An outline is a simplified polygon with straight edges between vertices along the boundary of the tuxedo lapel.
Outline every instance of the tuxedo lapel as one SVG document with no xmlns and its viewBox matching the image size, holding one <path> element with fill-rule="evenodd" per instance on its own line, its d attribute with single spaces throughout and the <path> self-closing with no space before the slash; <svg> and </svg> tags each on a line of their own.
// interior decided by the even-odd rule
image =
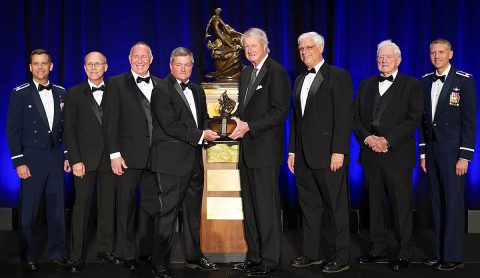
<svg viewBox="0 0 480 278">
<path fill-rule="evenodd" d="M 373 117 L 375 101 L 376 97 L 380 94 L 379 92 L 378 81 L 375 77 L 369 85 L 368 85 L 366 93 L 366 98 L 365 103 L 368 114 L 370 117 L 370 122 Z"/>
<path fill-rule="evenodd" d="M 252 67 L 246 67 L 244 70 L 244 74 L 241 75 L 241 79 L 239 85 L 239 93 L 238 98 L 240 111 L 243 111 L 245 106 L 245 101 L 244 103 L 246 91 L 248 86 L 248 81 L 251 76 L 253 69 Z"/>
<path fill-rule="evenodd" d="M 42 119 L 48 128 L 50 128 L 49 125 L 46 113 L 38 91 L 37 88 L 33 82 L 32 81 L 30 88 L 32 89 L 30 89 L 34 103 L 35 106 Z"/>
<path fill-rule="evenodd" d="M 183 103 L 187 108 L 190 112 L 191 118 L 194 123 L 195 123 L 194 116 L 189 104 L 183 91 L 179 84 L 173 75 L 170 74 L 168 77 L 170 84 L 171 84 L 178 95 L 182 100 Z M 191 88 L 193 95 L 194 93 L 194 100 L 195 98 L 195 93 Z M 196 102 L 196 107 L 199 107 L 198 106 L 198 104 Z M 197 112 L 198 112 L 198 108 L 197 108 Z M 198 120 L 198 115 L 197 118 Z"/>
<path fill-rule="evenodd" d="M 84 96 L 87 100 L 90 105 L 90 107 L 92 110 L 99 123 L 102 124 L 102 115 L 100 114 L 100 110 L 101 108 L 96 101 L 94 97 L 90 87 L 88 83 L 85 83 L 85 85 L 82 89 L 82 92 Z M 101 104 L 103 104 L 104 97 L 102 97 L 102 101 Z"/>
<path fill-rule="evenodd" d="M 247 96 L 245 102 L 244 109 L 248 104 L 248 103 L 256 91 L 256 89 L 262 80 L 265 76 L 268 71 L 269 61 L 270 63 L 269 58 L 267 58 L 259 72 L 251 88 L 252 88 L 252 91 L 251 92 L 247 92 Z"/>
<path fill-rule="evenodd" d="M 152 117 L 150 111 L 150 103 L 149 101 L 138 87 L 135 81 L 131 72 L 126 73 L 126 84 L 129 89 L 128 91 L 130 91 L 135 97 L 137 99 L 140 106 L 147 120 L 149 130 L 150 138 L 151 141 L 151 135 L 153 127 L 152 121 Z"/>
<path fill-rule="evenodd" d="M 449 92 L 451 92 L 452 91 L 453 77 L 456 71 L 452 66 L 447 77 L 440 93 L 437 104 L 435 114 L 436 115 L 442 112 L 444 108 L 448 101 L 446 100 L 449 96 Z M 433 121 L 435 119 L 432 119 L 432 123 Z"/>
<path fill-rule="evenodd" d="M 430 75 L 425 82 L 426 84 L 424 89 L 425 95 L 425 102 L 427 114 L 427 118 L 431 124 L 433 121 L 432 117 L 431 92 L 433 81 Z"/>
<path fill-rule="evenodd" d="M 311 106 L 311 101 L 315 96 L 320 87 L 324 80 L 324 75 L 325 77 L 328 73 L 327 65 L 324 63 L 321 67 L 319 71 L 316 75 L 313 81 L 309 90 L 306 102 L 304 112 L 304 116 L 308 110 L 309 106 Z"/>
<path fill-rule="evenodd" d="M 54 104 L 54 116 L 52 125 L 52 129 L 58 124 L 60 123 L 62 110 L 63 108 L 63 100 L 60 94 L 54 86 L 52 86 L 52 93 Z"/>
</svg>

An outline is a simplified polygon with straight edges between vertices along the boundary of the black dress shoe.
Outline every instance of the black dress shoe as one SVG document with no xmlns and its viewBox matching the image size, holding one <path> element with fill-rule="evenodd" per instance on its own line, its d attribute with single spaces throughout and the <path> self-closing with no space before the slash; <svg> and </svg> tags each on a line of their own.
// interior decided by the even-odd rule
<svg viewBox="0 0 480 278">
<path fill-rule="evenodd" d="M 77 259 L 71 259 L 68 261 L 69 271 L 69 272 L 74 273 L 79 273 L 84 268 L 84 264 L 83 260 Z"/>
<path fill-rule="evenodd" d="M 367 264 L 375 262 L 381 259 L 383 259 L 387 257 L 385 256 L 380 256 L 373 254 L 375 253 L 370 252 L 364 256 L 360 258 L 359 259 L 359 263 L 362 264 Z"/>
<path fill-rule="evenodd" d="M 66 266 L 68 264 L 69 260 L 69 258 L 65 256 L 61 257 L 60 257 L 53 260 L 51 262 L 59 266 Z"/>
<path fill-rule="evenodd" d="M 344 271 L 349 269 L 349 265 L 347 264 L 343 265 L 334 261 L 333 261 L 329 263 L 322 269 L 322 272 L 327 273 L 335 273 Z"/>
<path fill-rule="evenodd" d="M 123 262 L 120 257 L 114 254 L 115 253 L 105 252 L 98 252 L 97 255 L 98 259 L 99 259 L 103 262 L 111 264 L 119 264 Z"/>
<path fill-rule="evenodd" d="M 277 273 L 280 271 L 277 269 L 273 269 L 269 267 L 262 265 L 260 265 L 247 271 L 245 275 L 248 277 L 266 276 Z"/>
<path fill-rule="evenodd" d="M 35 272 L 39 270 L 39 267 L 37 263 L 32 261 L 25 261 L 27 262 L 22 262 L 22 268 L 26 270 L 31 272 Z"/>
<path fill-rule="evenodd" d="M 422 261 L 423 264 L 429 266 L 434 266 L 434 267 L 438 265 L 440 262 L 441 264 L 441 258 L 439 257 L 430 257 L 432 258 L 428 258 Z"/>
<path fill-rule="evenodd" d="M 316 261 L 306 256 L 301 256 L 297 258 L 296 258 L 290 262 L 293 267 L 297 267 L 301 268 L 310 266 L 315 265 L 321 265 L 323 269 L 324 264 L 325 265 L 326 265 L 325 260 L 320 260 Z"/>
<path fill-rule="evenodd" d="M 390 261 L 390 266 L 392 270 L 396 271 L 400 271 L 403 270 L 408 269 L 409 265 L 409 262 L 403 259 L 397 259 L 391 262 Z"/>
<path fill-rule="evenodd" d="M 152 262 L 152 257 L 151 255 L 147 255 L 145 256 L 139 256 L 139 258 L 138 258 L 140 262 L 145 263 L 143 264 L 153 265 Z"/>
<path fill-rule="evenodd" d="M 125 260 L 123 263 L 124 267 L 132 271 L 135 271 L 137 268 L 137 262 L 134 260 Z"/>
<path fill-rule="evenodd" d="M 452 271 L 456 269 L 460 269 L 464 268 L 464 263 L 462 262 L 443 262 L 439 264 L 435 267 L 437 270 L 446 271 Z"/>
<path fill-rule="evenodd" d="M 152 273 L 155 278 L 170 278 L 172 277 L 166 267 L 162 265 L 156 265 L 158 266 L 154 266 L 152 270 Z"/>
<path fill-rule="evenodd" d="M 203 270 L 212 271 L 218 270 L 218 266 L 214 263 L 210 262 L 205 258 L 204 257 L 197 260 L 189 261 L 186 262 L 186 267 L 189 268 L 193 269 L 198 268 Z"/>
<path fill-rule="evenodd" d="M 230 267 L 231 266 L 233 270 L 243 271 L 247 271 L 260 265 L 257 262 L 247 259 L 243 262 L 240 262 L 230 263 Z"/>
</svg>

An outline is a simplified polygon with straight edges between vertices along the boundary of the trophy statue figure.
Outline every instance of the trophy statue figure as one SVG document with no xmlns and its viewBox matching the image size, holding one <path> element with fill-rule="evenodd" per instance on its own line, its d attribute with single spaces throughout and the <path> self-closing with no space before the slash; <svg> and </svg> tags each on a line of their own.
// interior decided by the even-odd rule
<svg viewBox="0 0 480 278">
<path fill-rule="evenodd" d="M 242 34 L 236 31 L 220 18 L 221 8 L 217 8 L 214 15 L 210 19 L 206 26 L 205 39 L 210 38 L 207 43 L 207 48 L 211 50 L 211 54 L 214 64 L 215 71 L 207 74 L 205 76 L 210 79 L 214 79 L 214 82 L 220 83 L 223 82 L 237 82 L 240 72 L 243 68 L 242 61 L 242 51 L 241 38 Z M 213 29 L 213 34 L 209 33 L 210 29 Z"/>
<path fill-rule="evenodd" d="M 212 118 L 209 121 L 209 128 L 213 131 L 217 132 L 217 134 L 221 137 L 220 140 L 228 140 L 228 136 L 232 133 L 236 126 L 236 122 L 231 119 L 232 113 L 236 107 L 236 102 L 227 95 L 226 89 L 221 95 L 218 100 L 219 106 L 218 111 L 220 115 Z"/>
</svg>

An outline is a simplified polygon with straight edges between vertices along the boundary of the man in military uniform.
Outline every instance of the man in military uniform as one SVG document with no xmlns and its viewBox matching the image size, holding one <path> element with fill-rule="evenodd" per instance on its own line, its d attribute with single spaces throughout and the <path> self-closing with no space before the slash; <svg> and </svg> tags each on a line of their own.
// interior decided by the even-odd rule
<svg viewBox="0 0 480 278">
<path fill-rule="evenodd" d="M 7 137 L 12 161 L 21 180 L 21 205 L 20 228 L 20 239 L 22 266 L 29 271 L 38 271 L 37 259 L 39 254 L 35 251 L 34 234 L 35 226 L 42 197 L 45 196 L 48 225 L 48 258 L 57 264 L 63 265 L 67 262 L 65 244 L 64 190 L 65 178 L 63 171 L 70 172 L 68 161 L 64 159 L 64 154 L 62 144 L 62 114 L 65 89 L 49 82 L 49 73 L 54 68 L 48 51 L 41 49 L 37 49 L 31 52 L 29 68 L 33 76 L 33 80 L 14 89 L 11 93 L 7 119 Z"/>
<path fill-rule="evenodd" d="M 463 254 L 465 218 L 464 189 L 465 175 L 468 169 L 468 163 L 473 157 L 476 133 L 476 121 L 477 99 L 474 79 L 471 75 L 453 68 L 450 63 L 453 53 L 450 42 L 444 39 L 436 39 L 430 45 L 430 60 L 437 71 L 424 75 L 422 79 L 424 95 L 424 112 L 420 144 L 421 162 L 421 168 L 428 176 L 431 185 L 432 207 L 436 232 L 436 253 L 435 257 L 427 259 L 423 262 L 439 270 L 448 271 L 463 268 Z"/>
</svg>

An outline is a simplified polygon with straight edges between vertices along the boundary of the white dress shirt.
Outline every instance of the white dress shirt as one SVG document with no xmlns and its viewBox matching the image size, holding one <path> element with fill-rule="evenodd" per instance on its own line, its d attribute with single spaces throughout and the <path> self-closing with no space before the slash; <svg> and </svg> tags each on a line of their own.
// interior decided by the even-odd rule
<svg viewBox="0 0 480 278">
<path fill-rule="evenodd" d="M 314 79 L 319 72 L 320 68 L 324 64 L 325 60 L 323 58 L 322 61 L 314 67 L 315 69 L 315 74 L 311 73 L 309 73 L 306 75 L 302 85 L 300 97 L 301 105 L 302 117 L 304 114 L 304 112 L 309 91 Z"/>
<path fill-rule="evenodd" d="M 393 83 L 387 80 L 383 80 L 385 81 L 379 82 L 379 92 L 381 96 L 388 90 Z M 392 73 L 392 75 L 395 81 L 396 76 L 398 73 L 398 69 Z M 382 75 L 383 77 L 383 74 Z"/>
<path fill-rule="evenodd" d="M 198 123 L 196 107 L 192 90 L 191 89 L 187 87 L 183 92 L 186 98 L 194 119 L 197 127 L 198 127 Z M 202 144 L 204 136 L 204 130 L 200 139 L 198 142 L 198 144 Z M 177 80 L 178 83 L 181 88 L 180 83 L 183 81 Z M 187 84 L 189 83 L 189 79 L 188 81 L 184 83 Z"/>
<path fill-rule="evenodd" d="M 153 86 L 153 80 L 150 78 L 150 82 L 149 83 L 143 82 L 137 83 L 136 81 L 138 76 L 140 75 L 136 74 L 132 69 L 131 71 L 135 82 L 138 87 L 150 103 Z M 146 76 L 140 76 L 143 78 L 150 77 L 150 76 L 149 73 L 148 71 Z"/>
<path fill-rule="evenodd" d="M 431 92 L 431 100 L 432 112 L 431 110 L 432 116 L 432 121 L 433 123 L 434 119 L 436 108 L 438 104 L 438 99 L 444 84 L 445 83 L 440 80 L 439 79 L 432 83 Z M 451 65 L 449 65 L 445 71 L 440 75 L 442 75 L 448 76 L 449 70 L 450 72 Z M 437 70 L 435 73 L 438 76 L 440 76 Z"/>
<path fill-rule="evenodd" d="M 100 107 L 101 101 L 102 103 L 103 93 L 105 93 L 101 90 L 97 90 L 92 93 L 95 100 Z M 99 87 L 104 86 L 104 81 L 102 81 L 100 85 L 97 85 L 93 84 L 89 79 L 88 82 L 91 90 L 93 86 L 94 87 L 98 88 Z"/>
<path fill-rule="evenodd" d="M 53 126 L 54 114 L 54 101 L 53 97 L 52 90 L 43 90 L 39 92 L 39 93 L 44 109 L 46 113 L 47 118 L 50 130 L 51 131 Z M 33 81 L 38 91 L 38 89 L 39 83 L 34 80 Z M 50 84 L 49 83 L 48 81 L 46 85 Z"/>
</svg>

